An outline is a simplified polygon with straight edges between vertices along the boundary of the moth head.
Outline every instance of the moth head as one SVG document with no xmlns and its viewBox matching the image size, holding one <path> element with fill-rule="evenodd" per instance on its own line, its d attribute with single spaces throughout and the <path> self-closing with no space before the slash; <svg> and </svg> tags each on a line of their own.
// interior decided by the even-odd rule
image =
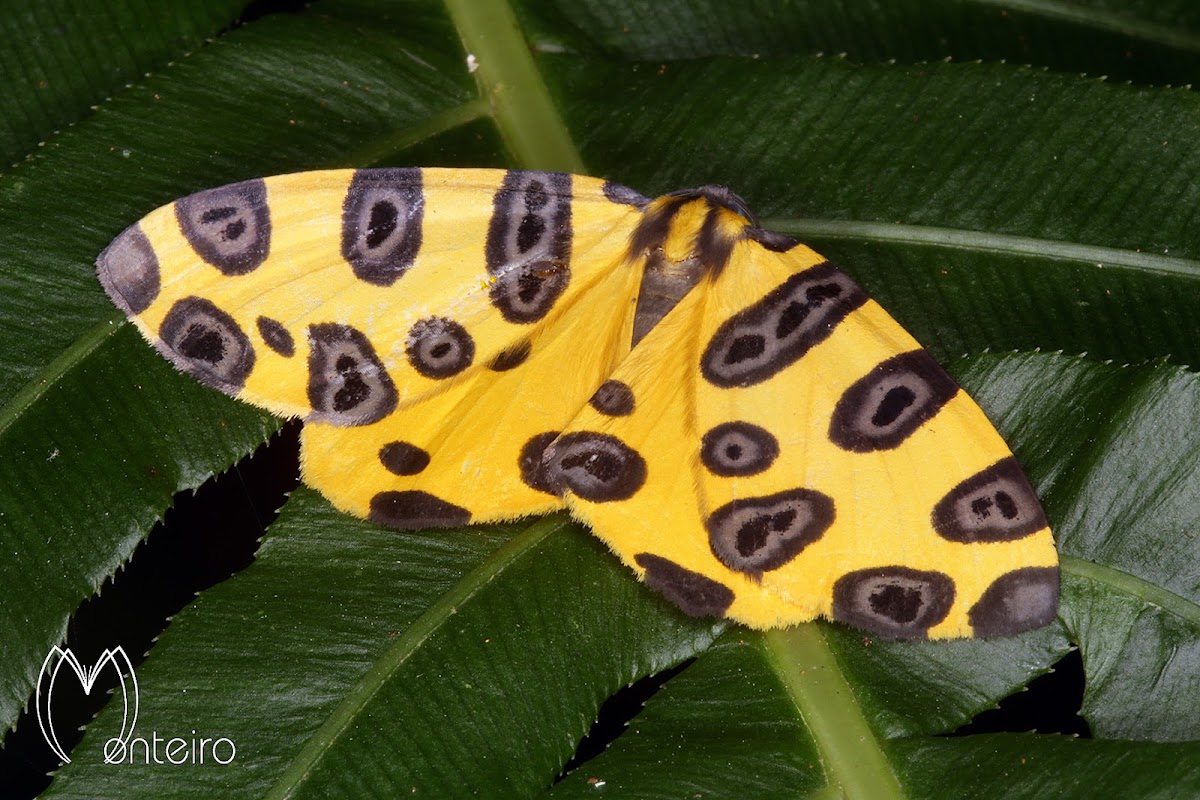
<svg viewBox="0 0 1200 800">
<path fill-rule="evenodd" d="M 673 192 L 659 199 L 674 198 L 682 198 L 686 200 L 702 199 L 711 207 L 723 209 L 742 220 L 745 225 L 758 226 L 758 221 L 745 200 L 727 187 L 716 185 L 704 185 L 699 187 Z"/>
</svg>

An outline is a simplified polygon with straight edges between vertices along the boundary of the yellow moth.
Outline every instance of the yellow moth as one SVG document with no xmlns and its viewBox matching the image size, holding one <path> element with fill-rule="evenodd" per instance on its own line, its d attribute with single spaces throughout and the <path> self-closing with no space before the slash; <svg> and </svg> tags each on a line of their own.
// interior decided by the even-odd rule
<svg viewBox="0 0 1200 800">
<path fill-rule="evenodd" d="M 829 617 L 887 637 L 943 638 L 1013 634 L 1047 624 L 1056 614 L 1059 582 L 1057 552 L 1038 499 L 1003 441 L 978 407 L 904 329 L 844 274 L 801 243 L 759 227 L 741 199 L 725 188 L 707 186 L 650 200 L 625 187 L 591 178 L 551 172 L 404 168 L 324 171 L 277 176 L 200 192 L 158 209 L 122 233 L 98 258 L 103 288 L 164 356 L 203 383 L 277 414 L 303 417 L 302 478 L 342 510 L 393 528 L 456 526 L 570 509 L 649 585 L 692 615 L 721 615 L 760 629 Z"/>
</svg>

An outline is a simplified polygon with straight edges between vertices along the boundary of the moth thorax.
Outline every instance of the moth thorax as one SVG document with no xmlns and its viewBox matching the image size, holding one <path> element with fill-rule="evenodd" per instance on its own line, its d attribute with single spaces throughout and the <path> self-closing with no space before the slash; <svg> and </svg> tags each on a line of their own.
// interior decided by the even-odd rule
<svg viewBox="0 0 1200 800">
<path fill-rule="evenodd" d="M 634 320 L 633 346 L 637 344 L 706 274 L 716 275 L 725 265 L 735 244 L 744 237 L 751 220 L 723 203 L 717 203 L 706 194 L 663 197 L 653 203 L 634 237 L 637 255 L 646 259 Z"/>
<path fill-rule="evenodd" d="M 648 254 L 646 267 L 641 281 L 635 314 L 632 344 L 636 345 L 699 281 L 705 273 L 705 266 L 699 258 L 691 258 L 677 262 L 667 260 L 659 250 Z"/>
</svg>

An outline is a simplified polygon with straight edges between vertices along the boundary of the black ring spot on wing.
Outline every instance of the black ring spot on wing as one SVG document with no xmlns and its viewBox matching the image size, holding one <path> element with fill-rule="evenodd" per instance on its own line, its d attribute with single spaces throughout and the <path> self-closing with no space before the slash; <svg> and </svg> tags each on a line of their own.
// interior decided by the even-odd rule
<svg viewBox="0 0 1200 800">
<path fill-rule="evenodd" d="M 387 491 L 376 494 L 370 501 L 369 519 L 377 524 L 392 528 L 407 530 L 443 527 L 460 527 L 470 523 L 471 514 L 468 510 L 423 491 Z"/>
<path fill-rule="evenodd" d="M 548 473 L 545 458 L 547 448 L 560 435 L 560 431 L 550 431 L 538 434 L 533 437 L 523 446 L 518 458 L 518 464 L 522 480 L 525 484 L 538 491 L 553 495 L 560 495 L 560 490 L 552 481 Z"/>
<path fill-rule="evenodd" d="M 293 338 L 285 326 L 276 320 L 265 316 L 258 316 L 256 323 L 260 335 L 268 347 L 280 355 L 289 358 L 295 354 L 295 347 Z"/>
<path fill-rule="evenodd" d="M 418 474 L 424 470 L 430 462 L 430 456 L 428 452 L 418 446 L 402 441 L 394 441 L 386 444 L 380 449 L 379 458 L 382 465 L 391 473 L 401 476 L 409 476 Z"/>
<path fill-rule="evenodd" d="M 959 483 L 934 507 L 931 523 L 937 533 L 948 540 L 964 543 L 1009 541 L 1022 538 L 1045 528 L 1048 524 L 1035 492 L 1015 459 L 1009 457 Z"/>
<path fill-rule="evenodd" d="M 161 286 L 160 270 L 158 260 L 152 245 L 136 223 L 124 231 L 101 253 L 97 260 L 98 276 L 108 296 L 124 312 L 130 316 L 139 314 L 148 308 L 158 296 Z"/>
<path fill-rule="evenodd" d="M 412 266 L 422 244 L 424 205 L 422 174 L 420 168 L 358 169 L 352 178 L 343 206 L 342 237 L 342 254 L 360 280 L 379 286 L 391 286 Z"/>
<path fill-rule="evenodd" d="M 545 448 L 542 461 L 543 469 L 542 480 L 559 494 L 567 489 L 583 500 L 596 503 L 625 500 L 634 495 L 644 484 L 647 476 L 646 462 L 638 453 L 616 437 L 606 434 L 587 432 L 573 432 L 561 436 Z"/>
<path fill-rule="evenodd" d="M 959 387 L 925 350 L 916 350 L 887 359 L 849 387 L 836 404 L 830 425 L 829 438 L 838 446 L 849 451 L 861 453 L 891 449 L 899 446 L 922 425 L 934 417 L 959 391 Z"/>
<path fill-rule="evenodd" d="M 968 612 L 968 619 L 978 637 L 1009 636 L 1044 626 L 1053 620 L 1057 614 L 1060 585 L 1059 569 L 1055 567 L 1028 567 L 1012 571 L 996 579 Z"/>
<path fill-rule="evenodd" d="M 798 360 L 814 346 L 829 337 L 837 324 L 867 300 L 867 295 L 853 281 L 830 264 L 825 263 L 794 275 L 754 304 L 725 321 L 712 337 L 701 359 L 701 371 L 707 381 L 719 387 L 749 386 L 766 380 Z"/>
<path fill-rule="evenodd" d="M 543 319 L 568 285 L 571 239 L 571 176 L 564 173 L 509 170 L 495 196 L 485 249 L 487 272 L 496 279 L 490 291 L 491 302 L 508 322 L 524 324 Z"/>
<path fill-rule="evenodd" d="M 662 594 L 688 615 L 694 617 L 723 616 L 735 598 L 734 592 L 728 587 L 701 574 L 687 569 L 668 559 L 649 553 L 642 552 L 634 556 L 635 562 L 645 570 L 645 581 L 648 586 Z"/>
<path fill-rule="evenodd" d="M 470 366 L 474 358 L 475 348 L 473 339 L 461 325 L 449 319 L 438 317 L 429 317 L 416 322 L 410 331 L 406 345 L 406 350 L 410 363 L 420 374 L 433 379 L 445 379 L 458 374 Z"/>
<path fill-rule="evenodd" d="M 524 363 L 528 358 L 531 352 L 531 346 L 529 341 L 523 341 L 497 354 L 489 365 L 489 369 L 499 372 L 511 370 Z"/>
<path fill-rule="evenodd" d="M 718 508 L 708 518 L 706 526 L 713 555 L 729 568 L 753 576 L 784 566 L 810 544 L 818 540 L 835 520 L 834 500 L 812 489 L 800 488 L 761 497 L 737 499 Z"/>
<path fill-rule="evenodd" d="M 848 573 L 837 580 L 833 589 L 833 618 L 887 638 L 915 638 L 927 636 L 928 629 L 944 620 L 953 605 L 956 590 L 952 579 L 943 573 L 932 571 L 922 571 L 899 566 L 885 566 Z"/>
<path fill-rule="evenodd" d="M 393 382 L 366 336 L 352 327 L 334 323 L 317 323 L 309 326 L 308 340 L 310 344 L 308 398 L 314 413 L 314 420 L 342 426 L 353 426 L 371 424 L 389 415 L 396 408 L 398 397 Z"/>
<path fill-rule="evenodd" d="M 780 453 L 777 439 L 769 431 L 750 423 L 737 421 L 719 424 L 703 435 L 700 453 L 701 463 L 713 474 L 724 477 L 747 476 L 761 473 L 770 467 Z"/>
<path fill-rule="evenodd" d="M 265 183 L 261 178 L 199 192 L 176 201 L 174 208 L 182 232 L 198 255 L 226 275 L 241 275 L 251 272 L 262 264 L 269 254 L 271 230 Z"/>
<path fill-rule="evenodd" d="M 589 404 L 597 411 L 607 416 L 629 416 L 635 409 L 635 399 L 632 389 L 626 383 L 613 379 L 604 382 L 596 391 L 589 400 Z"/>
<path fill-rule="evenodd" d="M 242 388 L 255 363 L 255 353 L 249 338 L 232 317 L 209 301 L 198 297 L 185 297 L 174 304 L 164 319 L 159 330 L 159 350 L 178 367 L 206 385 L 235 396 Z"/>
</svg>

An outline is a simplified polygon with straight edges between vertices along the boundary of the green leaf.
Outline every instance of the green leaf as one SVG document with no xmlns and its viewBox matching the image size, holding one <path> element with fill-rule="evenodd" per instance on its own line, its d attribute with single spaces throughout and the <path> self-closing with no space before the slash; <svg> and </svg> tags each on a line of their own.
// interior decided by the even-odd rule
<svg viewBox="0 0 1200 800">
<path fill-rule="evenodd" d="M 862 67 L 834 59 L 737 60 L 716 58 L 673 63 L 664 69 L 547 56 L 548 73 L 562 81 L 569 128 L 587 133 L 581 150 L 592 169 L 649 192 L 737 177 L 736 188 L 764 218 L 764 225 L 794 234 L 847 268 L 928 347 L 943 359 L 988 348 L 1061 349 L 1134 362 L 1167 354 L 1184 363 L 1200 363 L 1200 347 L 1192 325 L 1200 240 L 1191 209 L 1200 201 L 1200 189 L 1186 177 L 1200 171 L 1200 153 L 1186 144 L 1200 123 L 1200 101 L 1191 91 L 1138 88 L 996 64 L 952 64 Z M 611 85 L 623 86 L 622 106 L 614 110 L 609 96 Z M 661 159 L 665 144 L 690 158 Z"/>
<path fill-rule="evenodd" d="M 72 612 L 122 565 L 173 497 L 252 451 L 279 423 L 174 374 L 108 305 L 90 265 L 111 237 L 152 208 L 189 192 L 242 178 L 335 165 L 408 164 L 565 168 L 615 178 L 649 194 L 707 182 L 732 185 L 771 227 L 801 236 L 838 261 L 955 372 L 1004 433 L 1041 493 L 1065 557 L 1062 622 L 1019 638 L 937 644 L 878 642 L 836 625 L 816 624 L 767 635 L 683 618 L 618 565 L 585 531 L 556 517 L 461 531 L 396 535 L 338 515 L 307 489 L 295 493 L 249 568 L 200 596 L 170 624 L 137 671 L 142 701 L 138 735 L 229 737 L 238 750 L 233 764 L 103 765 L 103 744 L 120 726 L 121 708 L 105 707 L 45 796 L 312 797 L 411 793 L 533 796 L 552 786 L 605 700 L 627 683 L 681 665 L 612 747 L 555 783 L 552 794 L 608 791 L 637 796 L 948 796 L 1095 795 L 1121 764 L 1125 797 L 1200 794 L 1200 775 L 1175 766 L 1194 755 L 1199 594 L 1197 412 L 1195 326 L 1200 244 L 1194 220 L 1200 102 L 1191 91 L 1080 78 L 1083 70 L 1155 83 L 1187 83 L 1196 65 L 1195 13 L 1188 4 L 1112 3 L 929 3 L 809 2 L 780 7 L 633 2 L 373 4 L 336 0 L 234 23 L 235 7 L 212 5 L 155 22 L 161 32 L 139 44 L 124 19 L 146 13 L 139 3 L 107 3 L 91 27 L 14 13 L 0 31 L 23 80 L 1 106 L 12 167 L 0 179 L 0 563 L 0 717 L 12 725 Z M 1094 742 L 1055 736 L 943 736 L 1046 672 L 1076 645 L 1089 678 L 1083 708 Z M 946 55 L 994 63 L 908 63 Z M 55 100 L 43 107 L 36 80 L 44 72 Z"/>
<path fill-rule="evenodd" d="M 1183 84 L 1200 78 L 1200 9 L 1186 0 L 1159 3 L 1152 0 L 1022 0 L 1000 3 L 983 0 L 796 0 L 783 8 L 770 0 L 751 0 L 734 4 L 710 0 L 580 0 L 576 2 L 526 3 L 527 25 L 535 48 L 549 52 L 567 50 L 623 60 L 657 62 L 731 55 L 761 59 L 784 58 L 798 54 L 843 53 L 856 62 L 960 60 L 1008 61 L 1149 84 Z"/>
<path fill-rule="evenodd" d="M 604 697 L 640 676 L 669 667 L 703 650 L 714 639 L 714 623 L 682 620 L 665 602 L 648 602 L 643 588 L 613 567 L 598 541 L 557 517 L 506 528 L 478 527 L 456 532 L 382 534 L 376 527 L 343 516 L 308 489 L 294 497 L 262 546 L 255 563 L 236 578 L 205 593 L 173 623 L 138 674 L 143 696 L 140 714 L 166 739 L 179 733 L 230 737 L 237 745 L 237 764 L 252 764 L 253 779 L 190 762 L 167 771 L 142 764 L 117 768 L 103 764 L 104 737 L 90 736 L 48 796 L 338 796 L 361 780 L 387 795 L 387 786 L 417 786 L 438 796 L 486 785 L 508 796 L 550 782 L 586 731 Z M 107 730 L 108 718 L 96 721 L 95 731 Z M 344 770 L 343 759 L 364 769 Z"/>
<path fill-rule="evenodd" d="M 1009 734 L 904 742 L 896 748 L 908 764 L 905 775 L 914 796 L 974 800 L 996 796 L 998 786 L 1007 799 L 1055 797 L 1080 800 L 1113 795 L 1114 791 L 1125 797 L 1166 800 L 1195 794 L 1200 783 L 1200 748 L 1193 742 L 1181 744 L 1136 743 L 1098 740 L 1090 741 L 1066 737 Z"/>
<path fill-rule="evenodd" d="M 667 798 L 729 794 L 749 797 L 788 796 L 802 797 L 826 785 L 818 751 L 799 718 L 781 675 L 772 669 L 770 649 L 761 636 L 738 629 L 725 634 L 694 663 L 669 681 L 605 753 L 570 773 L 547 794 L 552 797 L 594 796 L 600 790 L 617 796 Z"/>
<path fill-rule="evenodd" d="M 4 669 L 0 671 L 0 706 L 10 726 L 25 703 L 48 650 L 64 637 L 68 615 L 126 560 L 179 490 L 193 488 L 230 463 L 233 453 L 247 452 L 280 426 L 277 420 L 177 377 L 169 366 L 142 342 L 132 327 L 106 321 L 62 354 L 37 383 L 7 406 L 0 422 L 0 533 L 6 557 L 2 567 L 4 595 L 0 610 L 0 630 L 4 630 Z"/>
<path fill-rule="evenodd" d="M 621 686 L 695 656 L 611 750 L 572 773 L 556 792 L 600 781 L 638 796 L 665 796 L 671 786 L 687 785 L 717 796 L 736 796 L 751 769 L 766 787 L 837 787 L 856 797 L 904 796 L 926 778 L 906 777 L 906 748 L 952 729 L 1046 670 L 1068 649 L 1064 630 L 1056 625 L 1016 638 L 937 644 L 875 641 L 839 626 L 809 625 L 765 635 L 734 628 L 716 650 L 707 647 L 717 629 L 686 619 L 634 582 L 581 530 L 555 520 L 437 534 L 387 534 L 338 514 L 307 490 L 296 495 L 249 570 L 202 595 L 167 631 L 138 676 L 145 690 L 142 713 L 166 739 L 172 729 L 231 737 L 256 777 L 231 787 L 221 773 L 197 764 L 165 770 L 141 763 L 116 769 L 102 763 L 101 747 L 119 727 L 120 707 L 106 708 L 47 797 L 111 795 L 225 796 L 316 797 L 390 791 L 396 787 L 460 794 L 486 786 L 494 796 L 528 796 L 549 785 L 593 719 L 600 701 Z M 1124 368 L 1061 355 L 979 356 L 958 365 L 958 375 L 1012 438 L 1037 449 L 1078 417 L 1104 419 L 1107 395 L 1071 389 L 1135 383 L 1158 389 L 1142 411 L 1168 422 L 1197 422 L 1193 378 L 1174 366 Z M 1140 696 L 1141 664 L 1118 661 L 1107 677 L 1121 696 L 1089 700 L 1096 709 L 1120 705 L 1164 717 L 1125 732 L 1138 739 L 1172 739 L 1171 708 Z M 1094 572 L 1113 572 L 1110 559 L 1075 556 L 1066 560 L 1065 616 L 1084 605 L 1076 587 Z M 1154 585 L 1154 597 L 1122 597 L 1143 617 L 1194 607 L 1195 597 Z M 1148 552 L 1161 552 L 1178 517 L 1131 532 Z M 1196 704 L 1195 687 L 1181 680 L 1165 690 L 1182 718 Z M 1030 769 L 1070 770 L 1085 751 L 1067 751 Z M 1176 636 L 1194 643 L 1200 630 L 1196 615 L 1173 619 Z M 1071 499 L 1081 500 L 1106 479 L 1099 475 L 1079 484 Z M 1101 637 L 1083 636 L 1084 655 L 1106 651 Z M 1047 461 L 1027 458 L 1043 492 Z M 752 749 L 755 730 L 780 751 Z M 1119 457 L 1120 447 L 1100 437 L 1095 448 Z M 664 763 L 663 748 L 674 746 L 685 753 Z M 1196 451 L 1195 442 L 1182 441 L 1177 454 Z M 268 724 L 251 709 L 271 709 Z M 1084 403 L 1062 402 L 1064 390 Z M 1176 608 L 1155 609 L 1165 596 Z M 185 771 L 189 790 L 176 788 Z"/>
<path fill-rule="evenodd" d="M 208 0 L 178 4 L 152 4 L 110 3 L 101 14 L 69 0 L 14 0 L 7 3 L 0 21 L 0 73 L 5 77 L 5 92 L 0 95 L 0 163 L 6 164 L 26 156 L 66 128 L 90 116 L 97 105 L 135 81 L 169 66 L 172 57 L 185 57 L 207 37 L 236 22 L 246 0 Z"/>
<path fill-rule="evenodd" d="M 0 479 L 0 536 L 13 553 L 0 567 L 3 583 L 16 589 L 0 608 L 0 626 L 9 667 L 0 678 L 0 718 L 10 725 L 25 703 L 46 653 L 63 635 L 68 617 L 129 555 L 176 493 L 227 467 L 261 443 L 279 423 L 178 378 L 127 328 L 99 288 L 92 264 L 107 242 L 145 211 L 203 184 L 302 168 L 305 159 L 340 159 L 349 130 L 383 139 L 407 124 L 431 137 L 430 119 L 462 107 L 467 89 L 435 71 L 437 51 L 425 52 L 381 26 L 316 15 L 304 20 L 281 15 L 243 27 L 120 95 L 5 176 L 0 187 L 0 229 L 10 232 L 0 244 L 0 316 L 6 334 L 0 344 Z M 440 19 L 424 27 L 406 19 L 405 31 L 427 42 L 449 33 Z"/>
<path fill-rule="evenodd" d="M 1200 582 L 1197 578 L 1198 553 L 1193 532 L 1200 528 L 1200 439 L 1200 386 L 1194 373 L 1175 367 L 1122 368 L 1058 356 L 981 363 L 962 375 L 966 385 L 995 380 L 1000 392 L 980 391 L 979 399 L 1016 444 L 1016 454 L 1039 480 L 1036 485 L 1055 527 L 1065 575 L 1063 618 L 1081 650 L 1088 679 L 1082 712 L 1095 736 L 1173 741 L 1199 738 L 1193 710 L 1200 702 L 1200 686 L 1194 678 L 1200 668 Z M 1032 393 L 1027 386 L 1045 387 Z"/>
</svg>

